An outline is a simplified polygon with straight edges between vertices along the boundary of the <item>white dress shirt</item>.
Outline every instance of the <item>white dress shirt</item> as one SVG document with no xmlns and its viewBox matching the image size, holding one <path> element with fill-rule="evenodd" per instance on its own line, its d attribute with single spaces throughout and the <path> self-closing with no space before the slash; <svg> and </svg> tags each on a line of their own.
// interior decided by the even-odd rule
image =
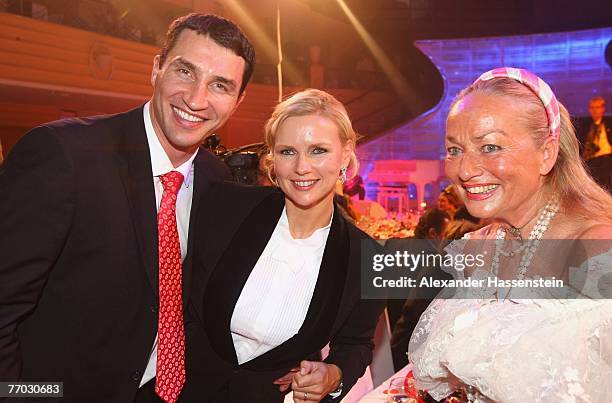
<svg viewBox="0 0 612 403">
<path fill-rule="evenodd" d="M 155 187 L 156 207 L 158 211 L 160 205 L 163 192 L 163 186 L 160 179 L 160 176 L 174 170 L 179 172 L 183 175 L 184 179 L 183 183 L 177 195 L 176 209 L 177 227 L 179 237 L 181 258 L 184 260 L 186 255 L 193 190 L 192 182 L 193 180 L 193 160 L 197 154 L 197 150 L 186 162 L 177 167 L 174 167 L 158 139 L 155 133 L 149 112 L 150 106 L 149 101 L 144 105 L 143 112 L 145 129 L 150 152 L 152 171 L 152 179 Z M 156 336 L 151 351 L 148 363 L 140 383 L 140 387 L 155 377 L 156 371 L 158 336 Z"/>
<path fill-rule="evenodd" d="M 331 224 L 331 217 L 328 225 L 315 231 L 310 237 L 303 239 L 294 239 L 290 233 L 286 211 L 284 209 L 271 237 L 249 276 L 247 280 L 233 312 L 230 327 L 235 349 L 239 364 L 249 361 L 276 347 L 295 335 L 303 324 L 314 292 Z"/>
</svg>

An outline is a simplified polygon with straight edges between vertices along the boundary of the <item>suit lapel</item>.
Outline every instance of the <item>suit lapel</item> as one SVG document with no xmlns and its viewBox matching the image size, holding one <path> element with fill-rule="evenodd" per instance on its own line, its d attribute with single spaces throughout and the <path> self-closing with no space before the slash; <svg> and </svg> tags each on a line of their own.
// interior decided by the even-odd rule
<svg viewBox="0 0 612 403">
<path fill-rule="evenodd" d="M 354 235 L 336 207 L 322 260 L 315 290 L 305 319 L 297 334 L 272 350 L 242 365 L 246 369 L 265 370 L 291 366 L 305 358 L 305 354 L 316 353 L 329 341 L 330 336 L 336 333 L 359 297 L 359 289 L 350 286 L 358 283 L 359 269 L 358 244 L 352 244 Z M 203 316 L 207 334 L 213 348 L 225 361 L 237 365 L 237 359 L 230 330 L 231 318 L 238 299 L 251 272 L 269 240 L 281 214 L 284 204 L 282 194 L 276 193 L 266 198 L 250 214 L 241 225 L 211 273 L 203 300 Z"/>
<path fill-rule="evenodd" d="M 143 111 L 142 107 L 126 113 L 123 131 L 118 134 L 118 142 L 120 174 L 130 204 L 135 232 L 144 267 L 151 286 L 156 297 L 158 296 L 158 251 L 157 214 L 155 202 L 155 193 L 152 176 L 151 158 L 147 141 L 143 118 Z"/>
<path fill-rule="evenodd" d="M 283 194 L 275 193 L 266 198 L 251 212 L 240 226 L 213 270 L 208 281 L 204 296 L 203 311 L 203 317 L 211 344 L 220 356 L 230 363 L 237 364 L 237 360 L 230 330 L 230 324 L 234 309 L 243 288 L 252 270 L 268 242 L 280 217 L 284 205 Z"/>
<path fill-rule="evenodd" d="M 339 304 L 336 317 L 330 334 L 332 335 L 337 333 L 352 309 L 361 297 L 361 292 L 360 287 L 355 287 L 355 284 L 360 284 L 361 268 L 361 252 L 363 247 L 362 243 L 362 239 L 358 236 L 358 232 L 352 227 L 345 223 L 346 230 L 345 234 L 347 242 L 346 244 L 347 254 L 344 258 L 347 269 L 344 283 L 342 289 L 342 298 Z"/>
<path fill-rule="evenodd" d="M 264 354 L 244 364 L 245 368 L 264 370 L 292 366 L 305 358 L 305 354 L 317 353 L 328 342 L 332 327 L 339 321 L 338 308 L 344 300 L 343 291 L 345 289 L 349 248 L 347 226 L 337 207 L 334 211 L 334 216 L 324 251 L 314 293 L 304 321 L 297 334 L 280 345 Z"/>
<path fill-rule="evenodd" d="M 207 176 L 204 156 L 201 154 L 205 151 L 200 149 L 194 160 L 193 181 L 193 193 L 189 224 L 187 254 L 183 263 L 182 278 L 183 285 L 182 298 L 184 311 L 188 303 L 191 292 L 191 282 L 193 271 L 192 267 L 193 253 L 195 238 L 193 234 L 195 230 L 197 213 L 201 203 L 201 199 L 206 196 L 202 194 L 209 188 L 209 180 Z"/>
</svg>

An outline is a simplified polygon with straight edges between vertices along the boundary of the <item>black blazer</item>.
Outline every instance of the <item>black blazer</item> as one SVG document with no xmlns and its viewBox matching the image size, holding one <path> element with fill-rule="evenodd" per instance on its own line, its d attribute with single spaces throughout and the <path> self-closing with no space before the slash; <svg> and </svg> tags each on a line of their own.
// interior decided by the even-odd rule
<svg viewBox="0 0 612 403">
<path fill-rule="evenodd" d="M 13 149 L 0 169 L 0 321 L 0 380 L 64 381 L 64 402 L 131 402 L 134 398 L 149 357 L 157 329 L 158 287 L 157 218 L 150 157 L 141 107 L 125 113 L 103 117 L 63 120 L 35 128 L 24 136 Z M 202 148 L 194 161 L 194 196 L 192 204 L 192 221 L 212 179 L 229 175 L 223 163 Z M 189 253 L 183 268 L 183 300 L 186 306 L 189 296 L 192 270 Z"/>
<path fill-rule="evenodd" d="M 343 372 L 344 396 L 364 372 L 372 357 L 372 338 L 377 321 L 385 302 L 360 300 L 360 263 L 362 242 L 374 242 L 371 238 L 344 219 L 336 207 L 325 249 L 314 294 L 304 323 L 296 335 L 272 350 L 242 365 L 238 365 L 230 330 L 230 323 L 235 305 L 254 266 L 270 238 L 284 207 L 284 195 L 274 188 L 248 187 L 232 184 L 214 184 L 209 201 L 201 210 L 198 218 L 194 248 L 194 288 L 192 301 L 194 314 L 203 324 L 198 330 L 190 331 L 189 335 L 200 335 L 189 342 L 187 376 L 191 378 L 189 396 L 198 396 L 198 401 L 226 402 L 281 402 L 284 396 L 272 382 L 305 359 L 320 359 L 319 351 L 331 340 L 331 350 L 326 362 L 338 365 Z"/>
<path fill-rule="evenodd" d="M 590 129 L 593 124 L 593 119 L 589 116 L 587 117 L 583 117 L 575 118 L 573 122 L 576 128 L 576 135 L 579 142 L 582 154 L 585 147 Z M 612 117 L 608 116 L 604 116 L 602 119 L 602 122 L 605 126 L 606 131 L 609 143 L 612 144 Z"/>
</svg>

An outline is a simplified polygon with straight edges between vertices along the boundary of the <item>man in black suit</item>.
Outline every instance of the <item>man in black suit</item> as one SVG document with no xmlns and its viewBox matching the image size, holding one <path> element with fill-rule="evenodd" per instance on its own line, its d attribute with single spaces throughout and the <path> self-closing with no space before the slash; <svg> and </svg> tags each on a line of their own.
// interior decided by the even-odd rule
<svg viewBox="0 0 612 403">
<path fill-rule="evenodd" d="M 184 384 L 184 326 L 190 319 L 182 314 L 188 303 L 191 278 L 190 253 L 193 242 L 191 223 L 211 183 L 230 175 L 222 162 L 199 146 L 205 138 L 225 123 L 241 102 L 254 65 L 254 48 L 236 25 L 214 15 L 191 14 L 176 20 L 169 30 L 164 49 L 155 57 L 151 78 L 154 91 L 151 100 L 141 107 L 118 115 L 58 121 L 31 130 L 15 146 L 0 169 L 0 365 L 0 381 L 63 381 L 65 402 L 122 402 L 159 400 L 160 391 L 171 384 L 176 396 L 163 395 L 166 401 L 175 401 Z M 170 250 L 166 246 L 167 239 L 159 239 L 157 210 L 171 206 L 163 200 L 170 200 L 175 212 L 159 232 L 163 234 L 175 227 Z M 178 267 L 170 281 L 159 281 L 166 275 L 160 268 L 168 257 Z M 167 173 L 180 175 L 174 194 L 167 193 Z M 169 336 L 176 343 L 158 351 L 158 347 Z M 181 333 L 168 336 L 166 326 Z M 171 362 L 172 369 L 158 363 Z M 179 286 L 168 291 L 168 283 Z M 175 315 L 167 315 L 170 304 Z"/>
<path fill-rule="evenodd" d="M 576 121 L 577 131 L 577 135 L 582 147 L 582 156 L 585 161 L 612 153 L 612 121 L 605 116 L 605 100 L 600 96 L 596 96 L 590 100 L 589 107 L 590 118 L 581 118 Z"/>
</svg>

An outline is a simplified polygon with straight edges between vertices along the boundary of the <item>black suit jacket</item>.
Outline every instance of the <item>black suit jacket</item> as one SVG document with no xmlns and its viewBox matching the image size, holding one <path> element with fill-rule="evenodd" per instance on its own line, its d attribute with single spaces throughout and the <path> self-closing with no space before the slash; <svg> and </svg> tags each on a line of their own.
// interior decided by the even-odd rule
<svg viewBox="0 0 612 403">
<path fill-rule="evenodd" d="M 274 188 L 246 187 L 234 184 L 215 184 L 211 190 L 210 203 L 199 211 L 194 249 L 195 278 L 192 308 L 204 326 L 188 333 L 194 337 L 188 349 L 188 377 L 191 377 L 189 393 L 203 401 L 222 402 L 267 402 L 282 401 L 283 396 L 272 382 L 305 359 L 320 359 L 319 351 L 331 340 L 331 350 L 326 362 L 338 365 L 343 372 L 344 394 L 354 385 L 372 359 L 372 338 L 378 317 L 384 306 L 384 301 L 367 301 L 360 298 L 361 243 L 374 241 L 343 218 L 336 207 L 326 245 L 315 290 L 305 321 L 296 335 L 272 350 L 242 365 L 238 364 L 230 331 L 230 323 L 235 305 L 254 266 L 271 236 L 284 207 L 284 195 Z"/>
<path fill-rule="evenodd" d="M 158 288 L 157 218 L 150 157 L 141 108 L 111 116 L 58 121 L 34 129 L 25 135 L 9 154 L 0 172 L 0 325 L 0 380 L 64 381 L 64 402 L 130 402 L 134 398 L 148 360 L 157 330 Z M 212 180 L 230 175 L 222 162 L 202 148 L 194 161 L 194 192 L 191 217 L 192 221 Z M 189 299 L 191 276 L 189 252 L 183 267 L 184 305 Z"/>
<path fill-rule="evenodd" d="M 574 119 L 574 123 L 576 128 L 576 135 L 578 139 L 582 154 L 586 145 L 588 138 L 587 138 L 593 124 L 593 119 L 589 116 L 587 117 L 581 117 Z M 602 122 L 605 126 L 609 143 L 612 144 L 612 117 L 604 116 Z"/>
</svg>

